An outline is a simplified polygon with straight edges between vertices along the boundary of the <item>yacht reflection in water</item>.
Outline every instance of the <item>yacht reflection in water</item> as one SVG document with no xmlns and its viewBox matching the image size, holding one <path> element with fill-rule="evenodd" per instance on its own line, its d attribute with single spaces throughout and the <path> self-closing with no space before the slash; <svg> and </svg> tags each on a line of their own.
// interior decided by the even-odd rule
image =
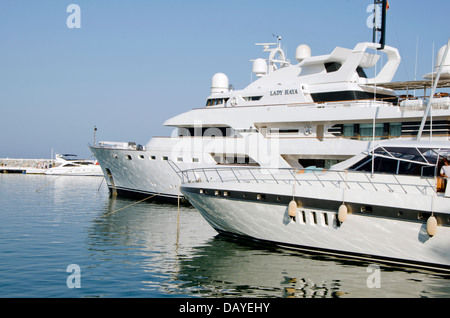
<svg viewBox="0 0 450 318">
<path fill-rule="evenodd" d="M 193 207 L 181 206 L 179 215 L 176 205 L 141 202 L 120 198 L 108 200 L 103 212 L 92 221 L 88 234 L 90 256 L 88 268 L 84 272 L 84 277 L 99 275 L 100 286 L 89 287 L 85 279 L 85 288 L 94 289 L 99 288 L 102 295 L 110 293 L 109 288 L 120 289 L 123 296 L 128 297 L 138 290 L 154 297 L 267 297 L 285 298 L 292 297 L 431 297 L 450 294 L 450 282 L 442 277 L 420 272 L 382 266 L 377 273 L 367 270 L 374 266 L 366 262 L 357 262 L 329 257 L 295 253 L 269 246 L 261 247 L 216 233 Z M 379 283 L 379 287 L 370 288 L 372 283 Z"/>
</svg>

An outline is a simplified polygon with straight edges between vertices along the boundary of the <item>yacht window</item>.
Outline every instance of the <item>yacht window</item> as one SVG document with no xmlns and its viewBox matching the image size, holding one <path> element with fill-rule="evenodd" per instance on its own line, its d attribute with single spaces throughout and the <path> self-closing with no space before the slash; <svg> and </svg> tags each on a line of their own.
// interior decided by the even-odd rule
<svg viewBox="0 0 450 318">
<path fill-rule="evenodd" d="M 156 160 L 156 156 L 153 155 L 151 156 L 150 157 L 151 160 Z"/>
<path fill-rule="evenodd" d="M 234 130 L 230 127 L 193 127 L 195 128 L 189 127 L 190 128 L 186 127 L 187 128 L 179 128 L 178 131 L 178 136 L 184 136 L 189 137 L 194 136 L 196 137 L 207 136 L 209 137 L 213 135 L 217 137 L 231 137 L 235 135 L 235 134 Z"/>
<path fill-rule="evenodd" d="M 223 104 L 227 102 L 228 98 L 218 98 L 214 99 L 207 99 L 206 106 L 210 106 L 219 105 Z"/>
<path fill-rule="evenodd" d="M 242 98 L 246 101 L 258 101 L 263 97 L 261 96 L 250 96 L 248 97 L 244 97 Z"/>
<path fill-rule="evenodd" d="M 337 137 L 341 136 L 353 138 L 360 138 L 363 140 L 367 140 L 372 139 L 373 131 L 373 126 L 370 122 L 370 124 L 337 124 L 332 126 L 326 131 Z M 377 140 L 390 138 L 394 137 L 398 137 L 402 135 L 402 127 L 405 128 L 405 124 L 399 123 L 375 123 L 375 139 Z"/>
<path fill-rule="evenodd" d="M 441 121 L 433 120 L 432 125 L 433 135 L 449 136 L 450 132 L 450 121 L 445 120 Z M 421 122 L 403 122 L 401 129 L 401 134 L 404 136 L 416 136 L 419 130 Z M 431 129 L 430 121 L 426 121 L 424 126 L 423 135 L 430 135 L 430 127 Z"/>
<path fill-rule="evenodd" d="M 168 159 L 168 157 L 167 156 L 163 156 L 162 159 L 163 161 L 167 161 Z"/>
<path fill-rule="evenodd" d="M 401 132 L 402 124 L 400 123 L 390 123 L 389 126 L 389 132 L 390 136 L 401 136 Z"/>
<path fill-rule="evenodd" d="M 354 137 L 359 135 L 359 124 L 344 124 L 343 127 L 343 133 L 344 137 Z"/>
<path fill-rule="evenodd" d="M 199 159 L 197 158 L 192 158 L 192 162 L 199 162 Z"/>
<path fill-rule="evenodd" d="M 329 63 L 325 63 L 325 68 L 327 72 L 328 73 L 335 72 L 339 70 L 342 65 L 341 63 L 335 62 L 331 62 Z"/>
<path fill-rule="evenodd" d="M 359 127 L 359 133 L 362 141 L 363 140 L 369 140 L 373 138 L 374 129 L 373 128 L 373 124 L 369 123 L 371 124 L 360 124 Z M 380 123 L 382 124 L 375 124 L 375 139 L 377 140 L 381 138 L 383 136 L 384 124 Z"/>
<path fill-rule="evenodd" d="M 294 133 L 297 134 L 299 133 L 299 129 L 283 129 L 275 128 L 271 128 L 270 131 L 271 134 L 277 134 L 275 133 L 284 134 L 290 134 Z"/>
<path fill-rule="evenodd" d="M 363 68 L 361 67 L 357 67 L 357 69 L 356 70 L 359 76 L 359 77 L 363 78 L 367 78 L 367 76 Z"/>
<path fill-rule="evenodd" d="M 179 157 L 177 159 L 178 162 L 182 162 L 183 160 L 183 158 Z"/>
<path fill-rule="evenodd" d="M 144 155 L 139 155 L 140 160 L 141 159 L 144 159 Z"/>
<path fill-rule="evenodd" d="M 396 174 L 397 170 L 397 165 L 398 161 L 394 159 L 391 159 L 379 157 L 375 157 L 374 168 L 374 172 L 382 172 L 387 173 Z M 354 170 L 368 172 L 372 171 L 372 156 L 367 156 L 367 157 L 351 167 L 350 166 L 350 170 Z"/>
<path fill-rule="evenodd" d="M 247 155 L 227 154 L 211 154 L 214 160 L 219 164 L 248 165 L 259 166 L 259 164 L 252 158 Z"/>
<path fill-rule="evenodd" d="M 125 156 L 128 160 L 132 160 L 132 159 L 131 155 L 127 155 Z"/>
<path fill-rule="evenodd" d="M 116 159 L 118 159 L 118 155 L 116 154 L 115 154 L 112 156 Z"/>
<path fill-rule="evenodd" d="M 392 156 L 395 158 L 389 158 L 376 156 L 374 161 L 373 168 L 373 172 L 406 175 L 434 176 L 434 165 L 437 159 L 436 157 L 423 157 L 419 154 L 399 152 L 395 152 L 394 149 L 390 149 L 388 153 L 381 149 L 378 149 L 374 152 L 379 155 Z M 372 155 L 368 155 L 348 169 L 350 170 L 363 171 L 368 172 L 372 171 Z M 426 164 L 427 162 L 432 165 Z"/>
</svg>

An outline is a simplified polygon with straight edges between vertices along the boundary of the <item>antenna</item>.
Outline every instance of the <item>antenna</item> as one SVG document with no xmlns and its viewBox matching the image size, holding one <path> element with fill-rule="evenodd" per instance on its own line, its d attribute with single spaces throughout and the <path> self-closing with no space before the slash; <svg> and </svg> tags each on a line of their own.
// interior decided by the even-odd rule
<svg viewBox="0 0 450 318">
<path fill-rule="evenodd" d="M 374 15 L 373 38 L 373 43 L 377 43 L 377 33 L 379 33 L 379 43 L 381 47 L 378 49 L 384 49 L 385 45 L 385 40 L 386 18 L 386 12 L 389 5 L 387 1 L 388 0 L 374 0 Z M 379 21 L 380 15 L 379 17 L 380 6 L 381 4 L 381 21 Z"/>
<path fill-rule="evenodd" d="M 443 55 L 442 60 L 439 67 L 432 89 L 428 103 L 420 126 L 417 138 L 417 140 L 420 140 L 421 138 L 425 123 L 431 108 L 433 97 L 435 93 L 436 88 L 439 81 L 442 70 L 450 47 L 450 38 L 449 38 Z M 431 126 L 430 128 L 430 135 L 431 133 Z"/>
<path fill-rule="evenodd" d="M 280 47 L 281 40 L 281 36 L 273 34 L 272 33 L 273 37 L 276 37 L 277 41 L 277 47 Z"/>
</svg>

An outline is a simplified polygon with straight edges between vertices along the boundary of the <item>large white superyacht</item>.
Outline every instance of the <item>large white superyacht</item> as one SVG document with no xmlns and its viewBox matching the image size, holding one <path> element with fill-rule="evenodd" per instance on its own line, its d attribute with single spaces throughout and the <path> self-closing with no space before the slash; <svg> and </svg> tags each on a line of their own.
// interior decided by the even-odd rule
<svg viewBox="0 0 450 318">
<path fill-rule="evenodd" d="M 111 193 L 121 195 L 138 195 L 152 199 L 175 200 L 179 197 L 180 170 L 228 165 L 291 168 L 301 169 L 310 166 L 326 168 L 371 147 L 376 140 L 396 138 L 413 138 L 417 135 L 428 99 L 409 95 L 410 90 L 431 88 L 432 80 L 396 83 L 391 82 L 401 61 L 398 49 L 382 44 L 365 42 L 357 44 L 353 49 L 337 47 L 328 55 L 312 56 L 310 47 L 303 44 L 297 47 L 295 57 L 296 63 L 288 60 L 277 37 L 277 43 L 258 43 L 269 55 L 268 59 L 259 58 L 253 61 L 253 71 L 256 79 L 244 89 L 234 90 L 229 84 L 228 77 L 220 72 L 212 77 L 211 93 L 204 107 L 192 109 L 167 120 L 164 125 L 174 127 L 174 133 L 167 137 L 153 137 L 145 146 L 131 142 L 111 142 L 103 141 L 89 147 L 100 164 Z M 434 139 L 449 140 L 450 97 L 433 98 L 432 109 L 432 121 L 428 120 L 423 127 L 423 135 L 432 135 Z M 450 87 L 450 77 L 444 73 L 436 87 Z M 396 90 L 407 91 L 405 96 L 396 95 Z M 450 69 L 450 61 L 445 61 L 445 70 Z"/>
</svg>

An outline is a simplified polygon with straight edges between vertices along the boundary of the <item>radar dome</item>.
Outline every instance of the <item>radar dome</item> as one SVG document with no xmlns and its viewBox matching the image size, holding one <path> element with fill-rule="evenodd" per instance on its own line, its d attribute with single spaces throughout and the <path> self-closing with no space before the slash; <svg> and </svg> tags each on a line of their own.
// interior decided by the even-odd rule
<svg viewBox="0 0 450 318">
<path fill-rule="evenodd" d="M 225 74 L 221 73 L 217 73 L 212 77 L 211 94 L 216 94 L 221 93 L 228 92 L 229 82 L 228 78 Z"/>
<path fill-rule="evenodd" d="M 311 49 L 308 45 L 304 44 L 300 44 L 296 49 L 296 52 L 295 57 L 298 62 L 300 62 L 304 60 L 306 58 L 311 57 Z"/>
<path fill-rule="evenodd" d="M 439 70 L 441 64 L 443 60 L 446 47 L 446 45 L 442 47 L 441 47 L 437 53 L 436 55 L 434 72 L 426 74 L 423 77 L 427 79 L 434 78 L 436 77 Z M 444 61 L 442 70 L 440 76 L 441 79 L 449 79 L 450 77 L 450 51 L 449 51 Z"/>
<path fill-rule="evenodd" d="M 446 45 L 442 47 L 441 47 L 437 53 L 436 56 L 435 72 L 438 72 L 439 68 L 445 53 Z M 444 60 L 442 72 L 444 73 L 445 72 L 446 73 L 450 71 L 450 50 L 447 55 L 445 60 Z"/>
<path fill-rule="evenodd" d="M 266 61 L 260 57 L 253 62 L 252 72 L 256 74 L 257 77 L 261 77 L 267 74 L 268 67 Z"/>
</svg>

